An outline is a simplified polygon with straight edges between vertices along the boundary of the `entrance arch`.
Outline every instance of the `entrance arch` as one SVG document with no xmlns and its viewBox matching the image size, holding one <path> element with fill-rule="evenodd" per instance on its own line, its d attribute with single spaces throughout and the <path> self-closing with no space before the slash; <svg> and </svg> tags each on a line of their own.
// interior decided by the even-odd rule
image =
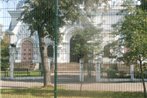
<svg viewBox="0 0 147 98">
<path fill-rule="evenodd" d="M 79 62 L 79 58 L 77 54 L 75 52 L 75 50 L 74 50 L 76 46 L 76 42 L 75 37 L 76 37 L 78 36 L 73 36 L 70 40 L 70 62 Z"/>
<path fill-rule="evenodd" d="M 65 28 L 63 32 L 64 32 L 64 34 L 62 44 L 61 44 L 63 49 L 65 49 L 64 53 L 64 60 L 62 60 L 63 57 L 59 57 L 58 61 L 59 59 L 59 63 L 60 62 L 68 63 L 73 61 L 71 55 L 70 57 L 71 51 L 70 49 L 73 47 L 69 44 L 72 44 L 69 42 L 71 42 L 73 35 L 74 37 L 74 32 L 78 30 L 83 29 L 83 26 L 81 25 L 75 24 L 77 25 L 70 25 L 69 27 L 69 25 L 66 27 Z M 61 55 L 63 55 L 62 52 Z"/>
<path fill-rule="evenodd" d="M 47 48 L 47 53 L 49 58 L 53 58 L 53 52 L 54 54 L 53 50 L 53 46 L 51 45 L 50 44 Z"/>
<path fill-rule="evenodd" d="M 81 35 L 77 34 L 73 36 L 70 41 L 70 62 L 79 62 L 80 58 L 84 56 L 84 55 L 83 52 L 84 54 L 83 47 L 85 46 L 82 46 L 86 43 L 84 39 Z"/>
<path fill-rule="evenodd" d="M 22 42 L 21 51 L 21 61 L 24 62 L 31 63 L 33 59 L 33 43 L 31 41 L 25 40 L 26 41 Z"/>
</svg>

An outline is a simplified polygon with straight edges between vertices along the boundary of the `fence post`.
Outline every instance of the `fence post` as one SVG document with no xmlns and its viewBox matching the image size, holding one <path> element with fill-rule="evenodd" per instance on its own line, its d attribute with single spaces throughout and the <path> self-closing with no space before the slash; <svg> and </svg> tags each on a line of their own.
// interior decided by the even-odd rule
<svg viewBox="0 0 147 98">
<path fill-rule="evenodd" d="M 100 70 L 101 66 L 101 65 L 99 61 L 97 62 L 96 63 L 96 82 L 100 81 L 101 77 L 101 68 Z"/>
<path fill-rule="evenodd" d="M 84 60 L 80 59 L 80 82 L 83 82 L 84 81 L 84 77 L 83 68 L 83 61 Z"/>
<path fill-rule="evenodd" d="M 133 64 L 131 65 L 130 66 L 130 73 L 131 79 L 133 82 L 134 78 L 134 64 Z"/>
</svg>

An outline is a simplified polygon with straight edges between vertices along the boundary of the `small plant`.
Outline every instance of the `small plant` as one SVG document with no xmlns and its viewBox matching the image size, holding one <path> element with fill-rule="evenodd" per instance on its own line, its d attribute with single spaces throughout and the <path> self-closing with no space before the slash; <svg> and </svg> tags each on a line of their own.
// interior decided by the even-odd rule
<svg viewBox="0 0 147 98">
<path fill-rule="evenodd" d="M 116 64 L 114 65 L 115 64 L 111 65 L 110 66 L 107 70 L 108 79 L 109 78 L 116 78 L 117 76 L 117 65 Z"/>
</svg>

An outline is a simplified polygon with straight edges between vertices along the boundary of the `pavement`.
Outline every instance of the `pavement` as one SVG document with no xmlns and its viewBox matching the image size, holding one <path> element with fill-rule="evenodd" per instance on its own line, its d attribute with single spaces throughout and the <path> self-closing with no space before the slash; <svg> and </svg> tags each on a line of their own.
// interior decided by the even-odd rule
<svg viewBox="0 0 147 98">
<path fill-rule="evenodd" d="M 130 92 L 143 92 L 143 87 L 141 82 L 128 82 L 124 83 L 83 83 L 82 86 L 82 90 L 95 91 L 115 91 Z M 21 89 L 22 88 L 40 87 L 44 85 L 43 84 L 42 81 L 18 81 L 12 80 L 14 81 L 10 80 L 12 81 L 8 80 L 0 80 L 0 89 L 15 88 Z M 58 84 L 59 89 L 60 87 L 64 88 L 63 87 L 68 90 L 80 90 L 81 84 L 79 83 L 62 83 Z M 146 84 L 147 86 L 147 83 Z"/>
<path fill-rule="evenodd" d="M 43 83 L 39 82 L 31 81 L 18 81 L 12 80 L 14 81 L 10 80 L 11 81 L 7 80 L 0 80 L 0 86 L 1 90 L 3 88 L 28 88 L 35 87 L 39 87 L 43 86 Z"/>
<path fill-rule="evenodd" d="M 141 83 L 84 83 L 86 84 L 82 84 L 82 89 L 82 90 L 93 91 L 112 91 L 119 92 L 117 91 L 124 92 L 143 92 L 143 87 Z M 62 86 L 65 86 L 67 90 L 79 90 L 80 88 L 80 86 L 81 84 L 62 84 Z"/>
</svg>

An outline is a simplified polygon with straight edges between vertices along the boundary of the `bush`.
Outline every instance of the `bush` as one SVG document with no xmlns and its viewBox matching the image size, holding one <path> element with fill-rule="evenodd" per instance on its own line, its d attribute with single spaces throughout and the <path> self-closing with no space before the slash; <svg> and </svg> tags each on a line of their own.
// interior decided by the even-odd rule
<svg viewBox="0 0 147 98">
<path fill-rule="evenodd" d="M 117 65 L 115 64 L 111 65 L 110 65 L 109 69 L 107 69 L 107 72 L 108 78 L 117 78 Z"/>
<path fill-rule="evenodd" d="M 116 78 L 117 76 L 116 72 L 117 73 L 118 72 L 114 69 L 108 69 L 107 72 L 108 78 Z"/>
</svg>

